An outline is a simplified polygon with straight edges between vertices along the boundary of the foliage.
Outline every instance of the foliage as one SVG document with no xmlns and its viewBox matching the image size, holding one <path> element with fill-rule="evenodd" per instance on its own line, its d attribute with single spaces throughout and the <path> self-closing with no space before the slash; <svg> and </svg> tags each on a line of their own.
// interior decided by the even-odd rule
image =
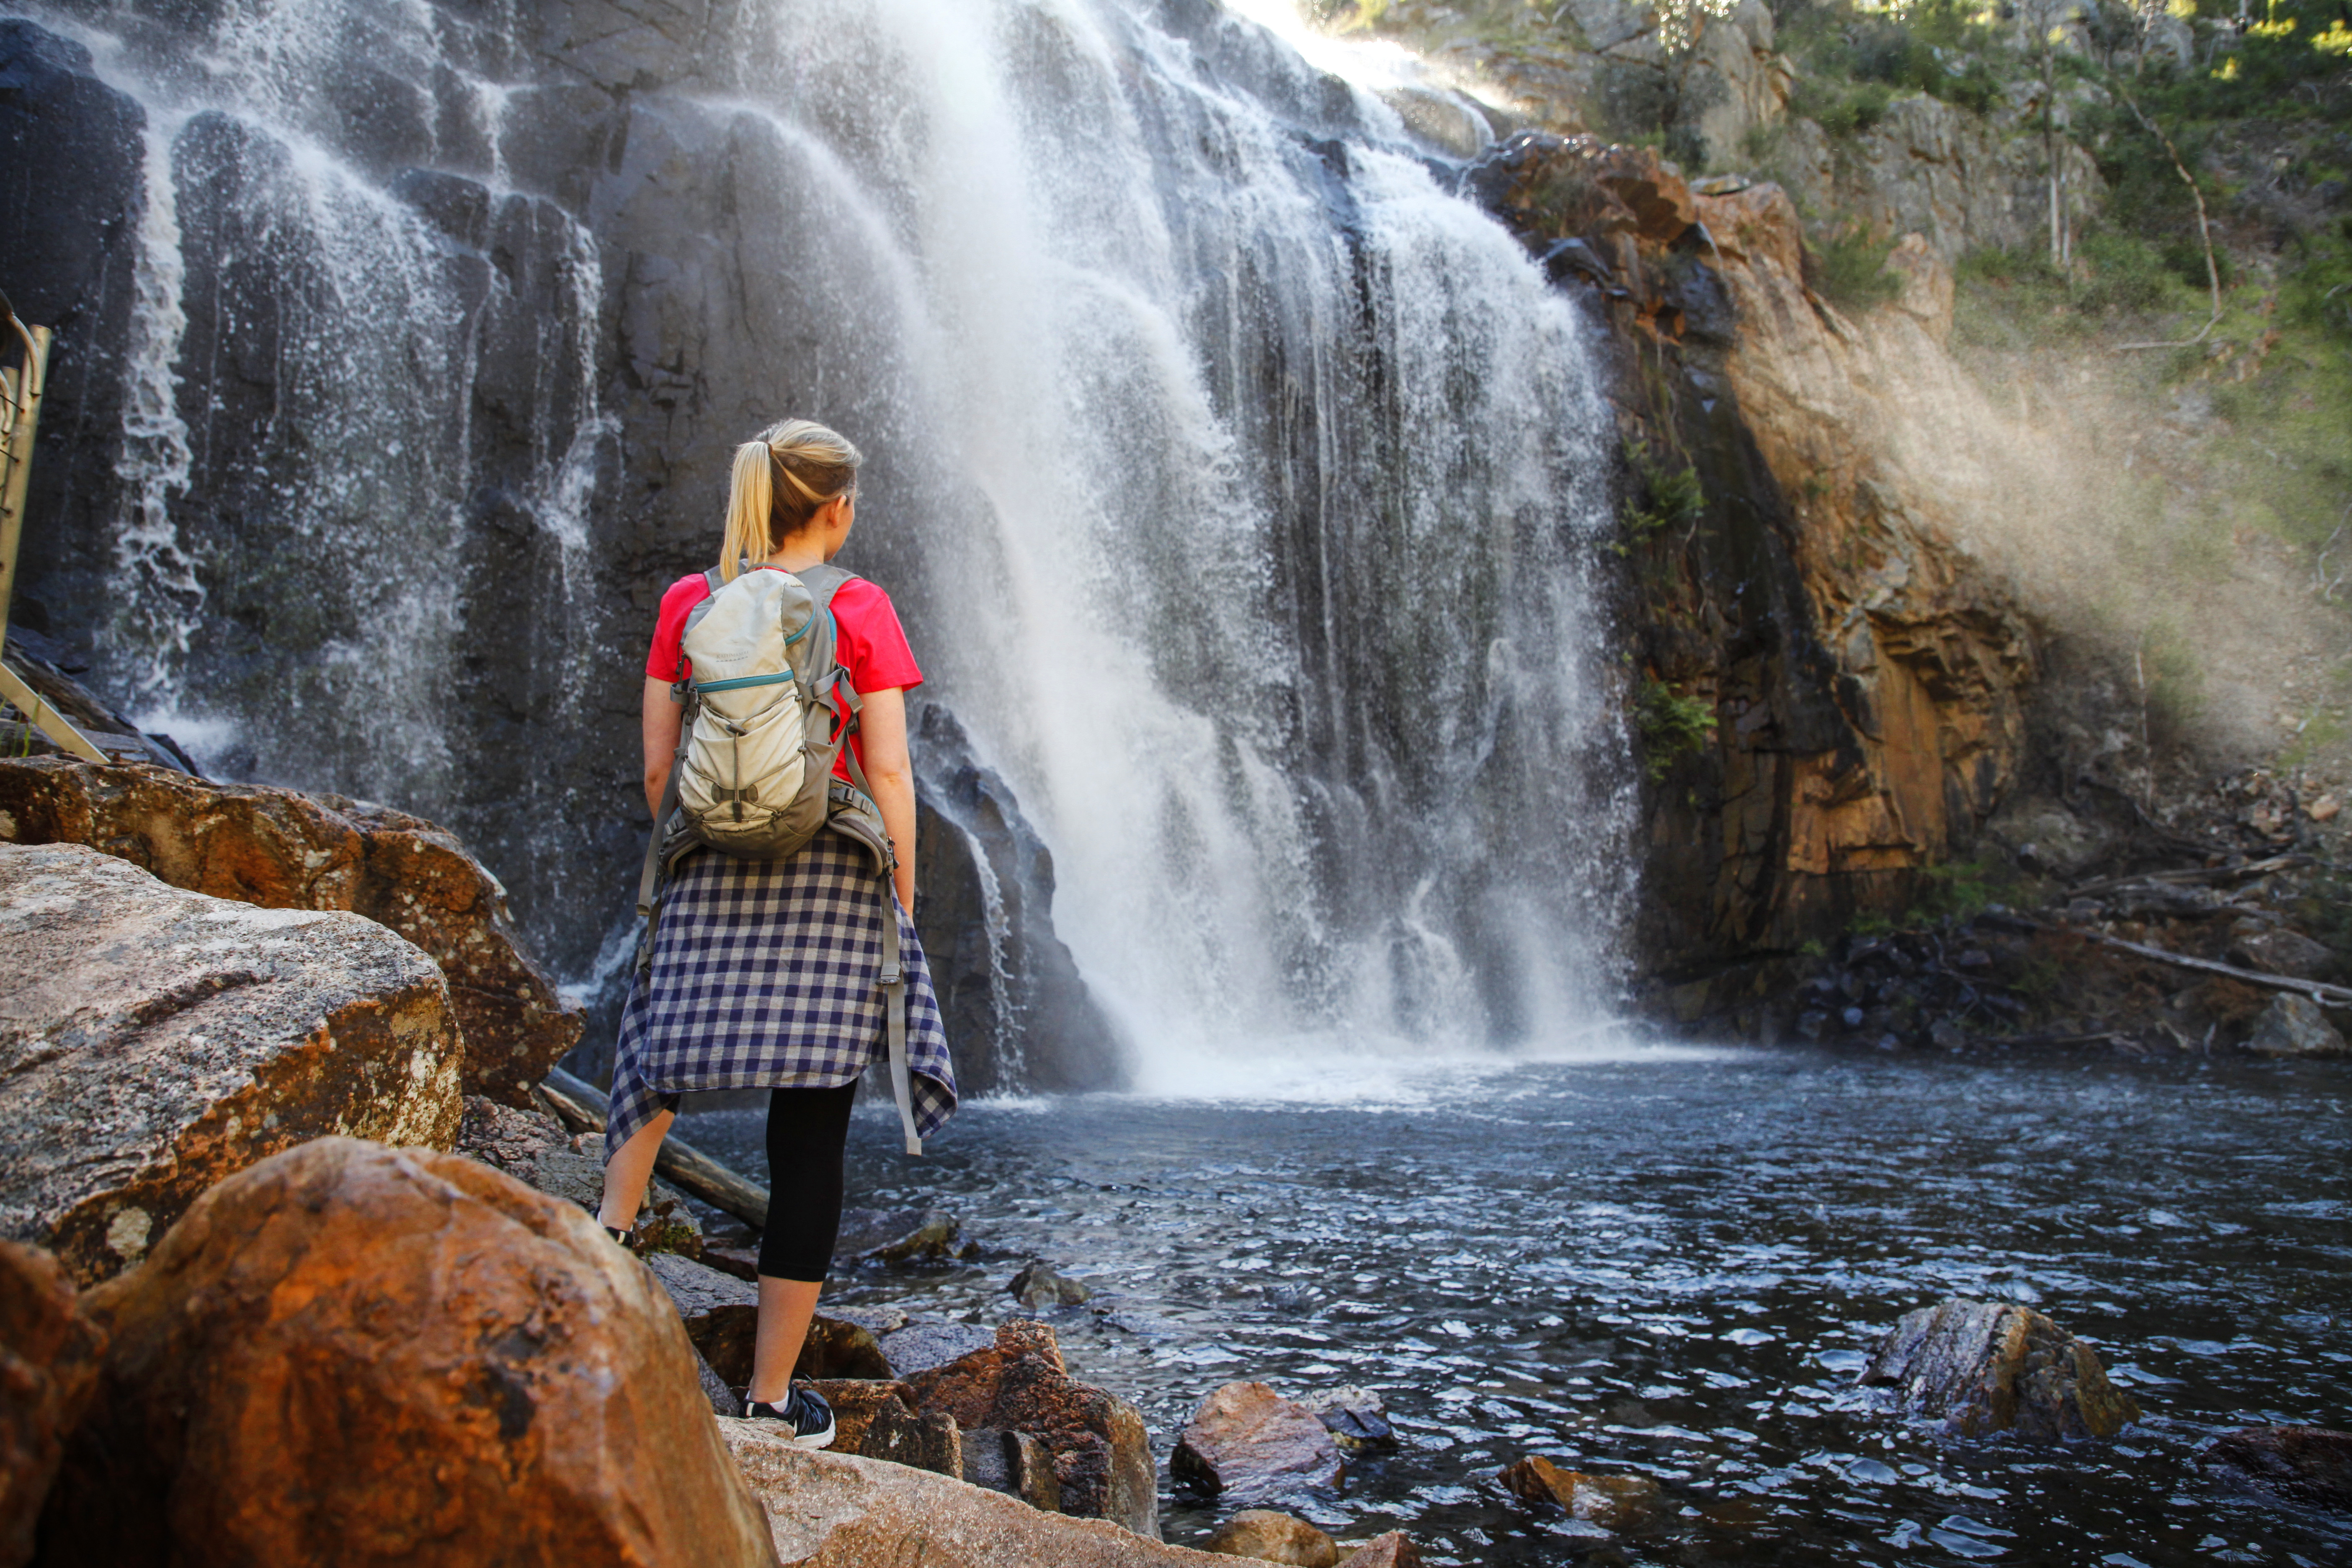
<svg viewBox="0 0 2352 1568">
<path fill-rule="evenodd" d="M 1623 448 L 1627 463 L 1640 481 L 1641 502 L 1629 499 L 1622 509 L 1627 531 L 1636 542 L 1644 541 L 1669 529 L 1691 526 L 1704 514 L 1705 489 L 1695 469 L 1686 465 L 1669 468 L 1642 443 L 1629 440 Z"/>
<path fill-rule="evenodd" d="M 1811 288 L 1842 310 L 1858 313 L 1893 301 L 1902 292 L 1902 280 L 1885 266 L 1892 247 L 1858 228 L 1834 235 L 1808 250 L 1807 280 Z"/>
<path fill-rule="evenodd" d="M 1907 924 L 1921 926 L 1969 921 L 2009 894 L 2015 879 L 2004 862 L 1993 857 L 1927 867 L 1923 870 L 1923 888 L 1907 918 Z"/>
<path fill-rule="evenodd" d="M 1647 775 L 1653 782 L 1663 780 L 1683 759 L 1699 754 L 1706 748 L 1718 724 L 1712 708 L 1699 699 L 1680 694 L 1664 683 L 1654 679 L 1644 681 L 1637 702 L 1636 721 Z"/>
</svg>

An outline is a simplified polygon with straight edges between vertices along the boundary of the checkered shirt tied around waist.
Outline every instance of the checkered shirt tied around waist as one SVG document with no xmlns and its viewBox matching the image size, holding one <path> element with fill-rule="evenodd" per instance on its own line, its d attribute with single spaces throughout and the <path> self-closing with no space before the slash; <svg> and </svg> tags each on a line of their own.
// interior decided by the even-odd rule
<svg viewBox="0 0 2352 1568">
<path fill-rule="evenodd" d="M 787 861 L 754 861 L 700 848 L 681 860 L 663 893 L 649 967 L 635 977 L 621 1021 L 606 1137 L 606 1160 L 660 1110 L 675 1109 L 681 1091 L 743 1088 L 832 1088 L 850 1082 L 887 1056 L 885 994 L 880 985 L 883 890 L 866 850 L 834 832 L 823 831 Z M 898 921 L 912 1099 L 919 1136 L 929 1137 L 957 1108 L 954 1075 L 928 963 L 909 919 L 889 900 Z"/>
</svg>

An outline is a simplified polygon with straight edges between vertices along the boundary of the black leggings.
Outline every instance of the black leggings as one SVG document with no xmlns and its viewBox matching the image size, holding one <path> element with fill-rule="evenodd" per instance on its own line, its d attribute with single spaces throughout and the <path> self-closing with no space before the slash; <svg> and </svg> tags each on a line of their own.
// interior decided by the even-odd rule
<svg viewBox="0 0 2352 1568">
<path fill-rule="evenodd" d="M 856 1080 L 835 1088 L 776 1088 L 772 1090 L 766 1132 L 770 1178 L 770 1212 L 761 1243 L 758 1270 L 761 1276 L 801 1282 L 824 1281 L 838 1233 L 844 1197 L 844 1159 L 847 1131 L 856 1087 Z"/>
</svg>

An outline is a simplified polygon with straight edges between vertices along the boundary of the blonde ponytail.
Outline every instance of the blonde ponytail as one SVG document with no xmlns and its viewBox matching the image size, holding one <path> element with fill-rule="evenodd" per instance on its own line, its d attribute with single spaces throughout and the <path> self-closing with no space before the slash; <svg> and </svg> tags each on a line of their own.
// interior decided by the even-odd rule
<svg viewBox="0 0 2352 1568">
<path fill-rule="evenodd" d="M 833 430 L 806 419 L 790 419 L 776 425 L 737 448 L 731 467 L 730 493 L 719 569 L 722 581 L 732 581 L 746 562 L 757 564 L 811 523 L 819 509 L 854 491 L 862 456 L 855 446 Z"/>
</svg>

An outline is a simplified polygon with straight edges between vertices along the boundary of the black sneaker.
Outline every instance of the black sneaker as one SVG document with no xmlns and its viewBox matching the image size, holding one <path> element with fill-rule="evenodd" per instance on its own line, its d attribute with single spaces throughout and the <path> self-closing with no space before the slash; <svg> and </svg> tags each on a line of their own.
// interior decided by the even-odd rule
<svg viewBox="0 0 2352 1568">
<path fill-rule="evenodd" d="M 747 1401 L 746 1418 L 780 1420 L 791 1428 L 794 1445 L 814 1448 L 826 1448 L 835 1438 L 835 1415 L 828 1402 L 815 1392 L 793 1385 L 781 1405 Z"/>
<path fill-rule="evenodd" d="M 625 1249 L 628 1248 L 630 1231 L 608 1226 L 602 1226 L 600 1221 L 600 1226 L 614 1242 Z"/>
</svg>

